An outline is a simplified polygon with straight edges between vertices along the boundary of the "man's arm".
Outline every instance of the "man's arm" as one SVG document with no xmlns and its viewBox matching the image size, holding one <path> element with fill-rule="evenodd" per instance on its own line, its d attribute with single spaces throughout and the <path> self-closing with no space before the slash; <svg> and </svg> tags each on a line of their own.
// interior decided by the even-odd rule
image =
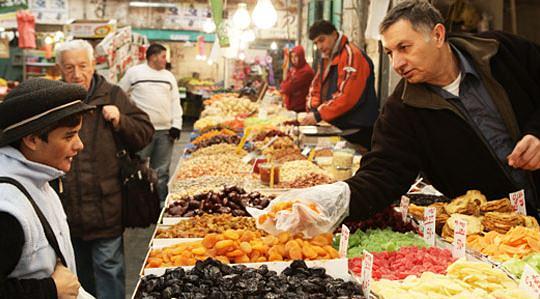
<svg viewBox="0 0 540 299">
<path fill-rule="evenodd" d="M 311 84 L 307 98 L 306 105 L 306 111 L 310 111 L 317 108 L 320 105 L 321 101 L 321 78 L 320 67 L 315 75 Z"/>
<path fill-rule="evenodd" d="M 131 152 L 135 152 L 145 147 L 151 140 L 154 133 L 154 129 L 147 114 L 136 106 L 122 89 L 113 86 L 117 90 L 112 101 L 118 108 L 120 112 L 120 120 L 118 130 L 118 132 L 123 141 Z"/>
<path fill-rule="evenodd" d="M 181 106 L 178 88 L 176 80 L 172 74 L 171 75 L 172 79 L 171 81 L 172 85 L 171 92 L 171 96 L 172 104 L 171 102 L 172 112 L 171 110 L 172 116 L 172 127 L 181 130 L 182 128 L 183 121 L 182 120 L 183 110 Z"/>
<path fill-rule="evenodd" d="M 338 86 L 338 90 L 334 93 L 333 98 L 329 101 L 322 103 L 315 112 L 315 117 L 317 121 L 323 120 L 329 122 L 341 116 L 351 110 L 356 105 L 364 91 L 368 79 L 372 72 L 368 61 L 360 51 L 347 45 L 343 50 L 348 54 L 348 62 L 344 69 L 345 73 L 342 83 Z"/>
<path fill-rule="evenodd" d="M 0 298 L 33 298 L 40 299 L 57 298 L 56 286 L 52 278 L 36 279 L 22 279 L 8 278 L 8 276 L 15 268 L 22 255 L 22 249 L 25 241 L 24 237 L 24 233 L 21 225 L 15 217 L 8 213 L 0 212 L 0 231 L 2 231 L 2 240 L 0 243 L 0 274 Z"/>
<path fill-rule="evenodd" d="M 372 151 L 362 157 L 360 170 L 351 178 L 345 181 L 351 189 L 350 218 L 354 220 L 365 219 L 384 209 L 406 192 L 418 174 L 421 167 L 421 153 L 415 142 L 414 129 L 412 124 L 414 117 L 409 108 L 404 106 L 400 99 L 389 98 L 374 128 Z"/>
</svg>

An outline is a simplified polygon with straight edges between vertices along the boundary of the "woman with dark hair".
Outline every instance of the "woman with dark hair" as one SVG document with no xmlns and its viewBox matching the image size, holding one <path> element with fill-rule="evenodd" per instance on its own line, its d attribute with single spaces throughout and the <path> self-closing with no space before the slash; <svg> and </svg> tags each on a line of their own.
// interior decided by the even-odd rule
<svg viewBox="0 0 540 299">
<path fill-rule="evenodd" d="M 305 54 L 302 46 L 297 46 L 291 50 L 289 57 L 289 62 L 291 66 L 287 71 L 284 81 L 282 82 L 280 91 L 284 98 L 284 102 L 287 109 L 298 112 L 306 112 L 306 98 L 308 94 L 311 83 L 314 77 L 314 72 L 305 59 Z"/>
</svg>

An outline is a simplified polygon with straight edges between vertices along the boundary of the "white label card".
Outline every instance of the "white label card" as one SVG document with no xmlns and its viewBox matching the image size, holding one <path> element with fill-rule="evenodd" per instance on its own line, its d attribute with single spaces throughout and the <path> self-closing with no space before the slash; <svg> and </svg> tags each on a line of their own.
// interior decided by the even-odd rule
<svg viewBox="0 0 540 299">
<path fill-rule="evenodd" d="M 373 259 L 373 255 L 365 250 L 363 252 L 362 271 L 361 276 L 362 290 L 365 296 L 365 297 L 369 298 L 369 296 L 371 285 L 372 275 Z"/>
<path fill-rule="evenodd" d="M 525 203 L 525 193 L 523 189 L 516 192 L 510 193 L 509 195 L 511 203 L 517 213 L 523 215 L 527 215 Z"/>
<path fill-rule="evenodd" d="M 408 213 L 408 208 L 410 203 L 410 199 L 406 196 L 404 194 L 401 198 L 400 206 L 400 210 L 402 217 L 403 222 L 407 223 L 408 221 L 407 217 Z"/>
<path fill-rule="evenodd" d="M 535 271 L 530 265 L 526 264 L 524 268 L 524 271 L 520 280 L 520 282 L 519 287 L 522 289 L 527 291 L 533 295 L 537 298 L 540 298 L 540 274 Z"/>
<path fill-rule="evenodd" d="M 454 227 L 454 236 L 452 254 L 454 258 L 458 259 L 464 257 L 466 252 L 467 232 L 467 222 L 462 219 L 456 219 Z"/>
<path fill-rule="evenodd" d="M 435 236 L 436 212 L 436 208 L 432 207 L 424 209 L 424 214 L 423 233 L 423 237 L 425 241 L 428 245 L 433 246 L 435 245 Z"/>
<path fill-rule="evenodd" d="M 335 146 L 335 149 L 344 149 L 346 146 L 346 141 L 338 141 Z"/>
<path fill-rule="evenodd" d="M 309 147 L 305 147 L 302 151 L 301 154 L 305 156 L 308 156 L 309 152 L 310 154 L 311 148 L 312 147 L 307 146 Z"/>
<path fill-rule="evenodd" d="M 341 258 L 347 258 L 348 245 L 349 243 L 350 231 L 347 226 L 343 224 L 341 230 L 341 235 L 339 247 L 339 254 Z"/>
</svg>

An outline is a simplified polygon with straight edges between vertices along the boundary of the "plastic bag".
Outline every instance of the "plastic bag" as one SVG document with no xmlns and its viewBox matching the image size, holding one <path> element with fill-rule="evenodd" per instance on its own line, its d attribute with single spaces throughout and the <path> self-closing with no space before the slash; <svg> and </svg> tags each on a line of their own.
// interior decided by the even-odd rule
<svg viewBox="0 0 540 299">
<path fill-rule="evenodd" d="M 292 234 L 297 234 L 302 233 L 304 237 L 311 238 L 320 234 L 333 231 L 349 213 L 350 190 L 348 185 L 343 182 L 338 182 L 333 184 L 321 185 L 309 188 L 292 190 L 281 195 L 272 201 L 268 207 L 263 210 L 248 207 L 247 210 L 256 220 L 257 228 L 265 231 L 271 234 L 276 235 L 282 232 L 288 232 Z"/>
<path fill-rule="evenodd" d="M 89 293 L 84 290 L 82 286 L 79 289 L 79 293 L 77 297 L 77 299 L 94 299 L 96 298 Z"/>
</svg>

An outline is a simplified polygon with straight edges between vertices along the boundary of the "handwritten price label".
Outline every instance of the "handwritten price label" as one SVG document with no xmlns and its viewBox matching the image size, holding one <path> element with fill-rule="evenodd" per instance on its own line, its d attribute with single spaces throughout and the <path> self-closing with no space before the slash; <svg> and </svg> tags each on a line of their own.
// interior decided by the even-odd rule
<svg viewBox="0 0 540 299">
<path fill-rule="evenodd" d="M 522 289 L 527 291 L 532 294 L 537 298 L 540 298 L 540 276 L 530 265 L 526 264 L 524 268 L 524 271 L 521 278 L 519 286 Z"/>
<path fill-rule="evenodd" d="M 410 199 L 406 196 L 403 195 L 401 198 L 400 206 L 400 210 L 402 217 L 403 222 L 407 223 L 408 207 L 409 207 Z"/>
<path fill-rule="evenodd" d="M 346 146 L 346 141 L 338 141 L 335 146 L 334 148 L 337 149 L 344 149 Z"/>
<path fill-rule="evenodd" d="M 341 235 L 339 249 L 339 254 L 341 258 L 347 258 L 347 254 L 348 246 L 349 241 L 350 231 L 346 225 L 342 225 L 341 231 Z"/>
<path fill-rule="evenodd" d="M 425 242 L 431 246 L 435 246 L 435 236 L 436 212 L 436 208 L 432 207 L 428 208 L 426 208 L 424 212 L 423 235 Z"/>
<path fill-rule="evenodd" d="M 516 192 L 511 193 L 509 194 L 510 200 L 514 209 L 518 214 L 527 215 L 525 203 L 525 193 L 523 189 Z"/>
<path fill-rule="evenodd" d="M 467 238 L 466 240 L 467 230 L 467 223 L 465 220 L 461 219 L 456 219 L 454 227 L 454 236 L 452 253 L 453 257 L 457 259 L 458 258 L 465 257 L 466 248 L 466 244 Z"/>
<path fill-rule="evenodd" d="M 302 151 L 301 154 L 305 156 L 308 156 L 311 150 L 312 149 L 308 146 L 309 147 L 305 147 Z"/>
<path fill-rule="evenodd" d="M 365 296 L 365 297 L 369 297 L 370 290 L 371 286 L 372 275 L 373 259 L 373 255 L 365 250 L 363 252 L 362 270 L 361 277 L 362 289 Z"/>
</svg>

